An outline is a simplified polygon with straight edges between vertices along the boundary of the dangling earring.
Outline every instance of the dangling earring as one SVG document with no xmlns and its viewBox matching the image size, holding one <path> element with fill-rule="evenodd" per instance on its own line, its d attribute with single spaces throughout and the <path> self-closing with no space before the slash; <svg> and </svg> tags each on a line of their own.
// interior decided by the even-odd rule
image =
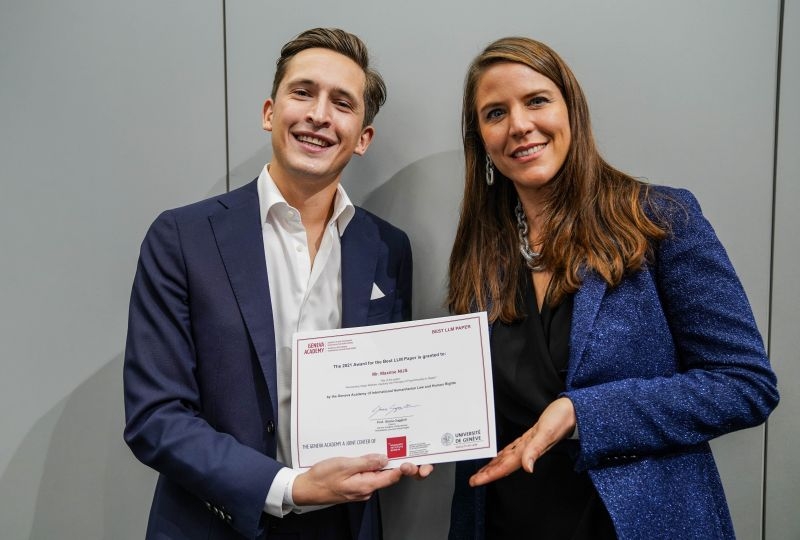
<svg viewBox="0 0 800 540">
<path fill-rule="evenodd" d="M 494 167 L 491 159 L 488 153 L 485 156 L 485 178 L 487 186 L 492 186 L 494 182 Z"/>
</svg>

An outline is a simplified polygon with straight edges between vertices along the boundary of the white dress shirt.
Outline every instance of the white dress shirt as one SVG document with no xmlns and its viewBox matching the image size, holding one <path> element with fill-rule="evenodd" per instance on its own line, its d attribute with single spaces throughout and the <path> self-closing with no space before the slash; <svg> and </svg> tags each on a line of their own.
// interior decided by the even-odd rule
<svg viewBox="0 0 800 540">
<path fill-rule="evenodd" d="M 342 308 L 340 238 L 356 211 L 341 184 L 337 188 L 332 216 L 324 230 L 319 248 L 312 267 L 306 232 L 298 210 L 288 204 L 269 174 L 267 164 L 262 171 L 257 182 L 262 230 L 275 332 L 278 398 L 278 429 L 277 460 L 284 464 L 290 463 L 291 363 L 292 335 L 297 331 L 340 328 Z M 310 511 L 321 507 L 299 507 L 293 504 L 291 493 L 294 480 L 300 473 L 287 467 L 279 471 L 270 487 L 264 509 L 269 514 L 281 517 L 291 511 Z"/>
</svg>

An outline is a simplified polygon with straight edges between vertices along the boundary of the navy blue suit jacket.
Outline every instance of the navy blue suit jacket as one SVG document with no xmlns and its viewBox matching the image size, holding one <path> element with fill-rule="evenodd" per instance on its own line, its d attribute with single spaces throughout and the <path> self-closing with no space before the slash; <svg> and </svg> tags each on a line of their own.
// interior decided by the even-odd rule
<svg viewBox="0 0 800 540">
<path fill-rule="evenodd" d="M 132 292 L 124 370 L 126 419 L 125 438 L 136 457 L 160 473 L 148 525 L 148 537 L 177 539 L 265 537 L 268 518 L 262 511 L 268 489 L 282 465 L 276 461 L 277 411 L 276 352 L 269 286 L 263 244 L 256 181 L 232 192 L 161 214 L 153 224 L 143 242 Z M 342 270 L 342 322 L 345 327 L 393 322 L 410 318 L 412 260 L 409 241 L 405 233 L 358 207 L 341 240 Z M 355 539 L 377 538 L 381 533 L 375 497 L 369 504 L 348 505 Z M 373 282 L 386 296 L 371 301 Z"/>
<path fill-rule="evenodd" d="M 658 213 L 671 227 L 670 236 L 659 243 L 653 266 L 626 277 L 613 289 L 597 274 L 588 272 L 574 298 L 566 394 L 574 404 L 581 441 L 576 469 L 586 470 L 609 512 L 620 539 L 726 539 L 734 537 L 730 515 L 708 441 L 725 433 L 762 423 L 778 402 L 775 374 L 771 370 L 747 298 L 726 253 L 690 192 L 660 187 L 655 189 Z M 466 481 L 482 464 L 474 461 L 458 463 L 451 519 L 450 539 L 484 538 L 485 488 L 470 489 Z"/>
</svg>

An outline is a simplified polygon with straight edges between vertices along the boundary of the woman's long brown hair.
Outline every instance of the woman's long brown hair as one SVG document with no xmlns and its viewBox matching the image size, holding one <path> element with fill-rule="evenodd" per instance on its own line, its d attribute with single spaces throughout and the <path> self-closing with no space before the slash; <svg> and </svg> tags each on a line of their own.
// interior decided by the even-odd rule
<svg viewBox="0 0 800 540">
<path fill-rule="evenodd" d="M 548 299 L 551 304 L 557 303 L 567 294 L 578 290 L 585 270 L 594 270 L 611 286 L 617 285 L 626 273 L 641 269 L 650 255 L 652 242 L 666 237 L 666 227 L 648 217 L 646 210 L 650 198 L 648 185 L 611 167 L 599 154 L 592 134 L 587 101 L 576 79 L 564 61 L 548 46 L 529 38 L 509 37 L 491 43 L 471 64 L 466 77 L 463 103 L 462 132 L 465 160 L 465 186 L 460 218 L 449 266 L 448 307 L 453 314 L 488 309 L 490 321 L 510 322 L 521 317 L 517 291 L 521 272 L 526 272 L 519 250 L 514 208 L 517 201 L 515 186 L 496 169 L 494 186 L 486 186 L 484 164 L 486 153 L 480 136 L 476 106 L 476 90 L 481 77 L 489 66 L 502 62 L 521 63 L 549 78 L 559 88 L 566 103 L 570 121 L 571 143 L 563 167 L 551 181 L 544 207 L 541 256 L 541 263 L 553 273 Z"/>
</svg>

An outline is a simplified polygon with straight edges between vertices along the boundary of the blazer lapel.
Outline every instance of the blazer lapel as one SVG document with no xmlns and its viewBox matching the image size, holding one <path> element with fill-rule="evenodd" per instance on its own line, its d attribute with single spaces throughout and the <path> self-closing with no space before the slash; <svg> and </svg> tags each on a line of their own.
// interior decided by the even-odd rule
<svg viewBox="0 0 800 540">
<path fill-rule="evenodd" d="M 366 325 L 371 294 L 376 271 L 380 245 L 376 228 L 365 216 L 364 212 L 357 208 L 355 215 L 347 227 L 341 239 L 342 279 L 342 327 L 350 327 Z"/>
<path fill-rule="evenodd" d="M 587 271 L 584 276 L 582 285 L 576 293 L 574 299 L 570 340 L 570 354 L 566 384 L 567 388 L 571 387 L 574 375 L 582 361 L 588 338 L 599 310 L 600 305 L 606 290 L 606 284 L 602 277 L 591 271 Z"/>
<path fill-rule="evenodd" d="M 219 201 L 225 209 L 209 217 L 218 248 L 246 327 L 252 341 L 268 387 L 274 413 L 278 414 L 274 327 L 260 218 L 259 205 L 256 184 L 253 182 L 243 188 L 220 197 Z"/>
</svg>

